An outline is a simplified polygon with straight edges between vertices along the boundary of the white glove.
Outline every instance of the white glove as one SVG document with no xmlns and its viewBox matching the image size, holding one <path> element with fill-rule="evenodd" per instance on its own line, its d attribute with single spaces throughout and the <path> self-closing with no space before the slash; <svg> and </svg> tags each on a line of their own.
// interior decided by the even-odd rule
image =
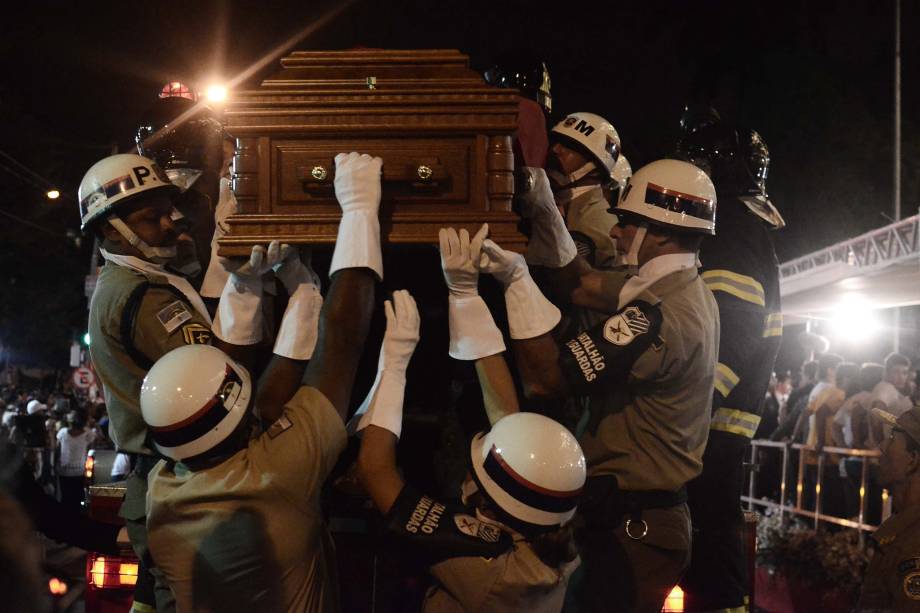
<svg viewBox="0 0 920 613">
<path fill-rule="evenodd" d="M 385 301 L 385 312 L 387 325 L 380 353 L 377 376 L 366 398 L 348 424 L 348 431 L 352 434 L 372 425 L 387 429 L 399 437 L 401 432 L 403 406 L 406 382 L 406 370 L 419 339 L 420 321 L 416 303 L 407 290 L 399 290 L 393 293 L 393 301 Z"/>
<path fill-rule="evenodd" d="M 220 178 L 220 196 L 215 212 L 215 229 L 211 244 L 211 258 L 202 285 L 200 295 L 209 298 L 216 298 L 220 296 L 229 275 L 228 269 L 233 267 L 228 258 L 218 256 L 218 241 L 225 236 L 228 228 L 226 220 L 230 216 L 239 212 L 239 207 L 231 188 L 229 178 Z"/>
<path fill-rule="evenodd" d="M 318 321 L 323 302 L 320 279 L 310 265 L 311 253 L 308 248 L 304 250 L 304 262 L 296 248 L 292 248 L 286 260 L 274 266 L 275 275 L 284 285 L 289 295 L 289 299 L 274 346 L 273 353 L 282 356 L 297 360 L 307 360 L 312 357 L 318 334 Z"/>
<path fill-rule="evenodd" d="M 488 233 L 488 225 L 484 224 L 471 241 L 467 230 L 463 229 L 458 232 L 453 228 L 442 228 L 439 232 L 441 263 L 445 281 L 450 291 L 449 300 L 450 357 L 461 360 L 473 360 L 503 352 L 505 347 L 501 333 L 495 323 L 487 306 L 478 293 L 478 280 L 479 272 L 471 260 L 471 253 L 480 251 L 482 243 Z"/>
<path fill-rule="evenodd" d="M 563 267 L 571 262 L 577 255 L 577 249 L 555 202 L 548 179 L 544 169 L 525 167 L 521 170 L 526 174 L 526 182 L 533 186 L 518 197 L 522 217 L 532 221 L 531 234 L 526 253 L 526 260 L 529 264 L 557 268 Z"/>
<path fill-rule="evenodd" d="M 238 345 L 249 345 L 257 343 L 262 339 L 262 316 L 261 312 L 262 286 L 262 275 L 270 270 L 290 253 L 291 247 L 287 245 L 282 245 L 277 241 L 272 241 L 267 249 L 261 245 L 254 246 L 249 260 L 230 272 L 219 302 L 213 329 L 215 335 L 226 342 Z"/>
<path fill-rule="evenodd" d="M 531 277 L 525 259 L 519 254 L 504 250 L 491 240 L 487 239 L 483 242 L 480 252 L 473 254 L 473 259 L 480 271 L 492 274 L 505 285 L 505 299 L 511 339 L 523 339 L 532 338 L 547 333 L 559 323 L 561 316 L 560 310 L 544 296 Z"/>
<path fill-rule="evenodd" d="M 336 197 L 343 211 L 329 274 L 345 268 L 371 268 L 382 281 L 383 273 L 379 220 L 378 215 L 381 196 L 381 158 L 354 152 L 348 154 L 340 153 L 335 158 L 336 169 L 334 183 Z"/>
</svg>

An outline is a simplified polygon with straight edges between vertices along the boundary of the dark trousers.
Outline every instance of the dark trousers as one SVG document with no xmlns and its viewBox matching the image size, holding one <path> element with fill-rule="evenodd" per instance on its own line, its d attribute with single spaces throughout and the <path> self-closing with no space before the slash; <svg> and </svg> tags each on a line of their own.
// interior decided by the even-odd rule
<svg viewBox="0 0 920 613">
<path fill-rule="evenodd" d="M 681 584 L 685 592 L 685 611 L 704 611 L 734 608 L 744 606 L 748 593 L 749 581 L 743 535 L 743 517 L 740 498 L 743 485 L 743 463 L 749 448 L 749 438 L 720 431 L 711 431 L 703 459 L 703 473 L 688 484 L 689 505 L 693 524 L 693 543 L 690 567 Z"/>
</svg>

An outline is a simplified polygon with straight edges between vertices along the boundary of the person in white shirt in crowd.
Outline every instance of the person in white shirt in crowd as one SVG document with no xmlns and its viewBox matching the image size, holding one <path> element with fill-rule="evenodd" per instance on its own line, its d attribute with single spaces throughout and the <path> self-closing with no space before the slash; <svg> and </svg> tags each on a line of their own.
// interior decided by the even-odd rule
<svg viewBox="0 0 920 613">
<path fill-rule="evenodd" d="M 885 368 L 883 379 L 872 389 L 871 409 L 876 409 L 898 417 L 912 407 L 912 403 L 906 393 L 910 376 L 911 362 L 907 357 L 899 353 L 891 353 L 885 359 L 884 364 Z M 870 448 L 879 448 L 882 442 L 888 439 L 890 434 L 890 426 L 875 418 L 876 412 L 869 413 L 872 417 L 870 424 Z"/>
<path fill-rule="evenodd" d="M 87 428 L 85 415 L 77 411 L 71 411 L 67 416 L 67 426 L 60 429 L 56 435 L 57 445 L 58 471 L 61 495 L 61 502 L 66 505 L 79 508 L 83 500 L 84 488 L 84 466 L 88 451 L 97 440 L 97 435 L 95 430 Z"/>
</svg>

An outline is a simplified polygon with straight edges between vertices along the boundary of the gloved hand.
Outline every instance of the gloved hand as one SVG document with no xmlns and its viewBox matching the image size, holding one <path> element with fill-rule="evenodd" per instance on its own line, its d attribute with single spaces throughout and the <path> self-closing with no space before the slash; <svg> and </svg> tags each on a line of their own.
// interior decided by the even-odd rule
<svg viewBox="0 0 920 613">
<path fill-rule="evenodd" d="M 490 239 L 485 239 L 479 247 L 479 251 L 474 251 L 472 255 L 473 260 L 480 272 L 491 274 L 502 283 L 505 287 L 529 274 L 529 270 L 524 257 L 517 253 L 504 250 Z"/>
<path fill-rule="evenodd" d="M 488 233 L 488 225 L 484 224 L 471 241 L 468 231 L 464 229 L 458 231 L 453 228 L 440 228 L 439 234 L 441 265 L 445 281 L 450 291 L 451 296 L 477 296 L 479 272 L 471 260 L 471 253 L 480 249 L 483 241 Z"/>
<path fill-rule="evenodd" d="M 307 360 L 312 357 L 318 335 L 318 323 L 323 301 L 320 278 L 312 269 L 310 262 L 311 251 L 307 248 L 303 249 L 303 258 L 295 247 L 291 249 L 287 257 L 273 268 L 277 278 L 281 280 L 289 295 L 288 303 L 275 342 L 273 353 L 282 356 L 297 360 Z"/>
<path fill-rule="evenodd" d="M 478 254 L 488 232 L 488 225 L 484 224 L 471 241 L 467 230 L 463 229 L 458 232 L 453 228 L 442 228 L 439 232 L 442 271 L 449 290 L 449 323 L 450 337 L 449 354 L 456 359 L 473 360 L 503 352 L 505 348 L 501 333 L 496 326 L 487 306 L 478 293 L 478 281 L 479 271 L 471 259 L 474 252 Z"/>
<path fill-rule="evenodd" d="M 335 158 L 336 170 L 334 182 L 336 197 L 343 211 L 330 270 L 330 276 L 342 268 L 371 268 L 381 280 L 383 273 L 378 214 L 381 196 L 381 158 L 354 152 L 348 154 L 340 153 Z"/>
<path fill-rule="evenodd" d="M 348 431 L 352 433 L 359 431 L 371 424 L 387 429 L 399 437 L 401 432 L 402 415 L 406 381 L 406 370 L 419 339 L 420 320 L 416 304 L 409 292 L 405 290 L 394 291 L 392 301 L 385 301 L 385 310 L 387 325 L 380 353 L 377 376 L 366 398 L 348 424 Z"/>
<path fill-rule="evenodd" d="M 556 268 L 560 268 L 571 262 L 577 254 L 577 249 L 555 202 L 549 182 L 544 169 L 524 167 L 522 170 L 531 188 L 518 196 L 518 200 L 522 217 L 532 220 L 532 230 L 525 258 L 529 264 Z"/>
<path fill-rule="evenodd" d="M 256 344 L 262 337 L 261 301 L 263 292 L 262 276 L 285 258 L 291 251 L 290 245 L 281 245 L 279 241 L 272 241 L 267 249 L 261 245 L 254 246 L 249 259 L 241 264 L 235 263 L 222 292 L 213 328 L 214 335 L 231 344 L 244 345 Z"/>
<path fill-rule="evenodd" d="M 473 261 L 479 270 L 493 274 L 505 285 L 505 299 L 511 339 L 526 339 L 542 335 L 553 329 L 561 319 L 561 312 L 541 292 L 532 278 L 524 259 L 518 254 L 505 250 L 489 239 L 485 239 L 478 254 L 473 253 Z"/>
</svg>

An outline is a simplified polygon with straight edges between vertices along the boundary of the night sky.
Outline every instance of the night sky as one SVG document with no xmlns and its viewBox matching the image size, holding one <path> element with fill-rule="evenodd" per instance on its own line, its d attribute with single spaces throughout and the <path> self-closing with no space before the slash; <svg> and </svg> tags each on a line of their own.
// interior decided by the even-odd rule
<svg viewBox="0 0 920 613">
<path fill-rule="evenodd" d="M 671 152 L 683 104 L 693 98 L 711 99 L 724 118 L 758 129 L 769 145 L 772 159 L 768 189 L 789 226 L 774 236 L 781 262 L 887 223 L 892 213 L 893 64 L 894 5 L 892 1 L 808 2 L 665 2 L 625 3 L 423 2 L 359 0 L 323 29 L 295 45 L 294 49 L 339 49 L 357 46 L 392 48 L 457 48 L 470 55 L 474 67 L 482 71 L 511 50 L 531 52 L 545 59 L 551 69 L 555 112 L 589 111 L 604 115 L 617 128 L 634 169 Z M 6 15 L 0 28 L 0 56 L 4 67 L 0 92 L 0 342 L 14 347 L 17 359 L 36 362 L 59 360 L 61 340 L 83 330 L 86 314 L 82 280 L 89 267 L 89 246 L 75 242 L 79 222 L 73 197 L 83 172 L 113 146 L 128 151 L 140 116 L 166 81 L 177 79 L 202 85 L 212 77 L 232 77 L 336 4 L 328 2 L 59 2 L 32 2 Z M 915 214 L 920 190 L 917 62 L 919 46 L 916 3 L 904 2 L 902 17 L 903 130 L 903 216 Z M 42 193 L 52 183 L 66 193 L 64 199 L 48 204 Z M 273 61 L 258 76 L 265 77 L 278 67 Z"/>
</svg>

